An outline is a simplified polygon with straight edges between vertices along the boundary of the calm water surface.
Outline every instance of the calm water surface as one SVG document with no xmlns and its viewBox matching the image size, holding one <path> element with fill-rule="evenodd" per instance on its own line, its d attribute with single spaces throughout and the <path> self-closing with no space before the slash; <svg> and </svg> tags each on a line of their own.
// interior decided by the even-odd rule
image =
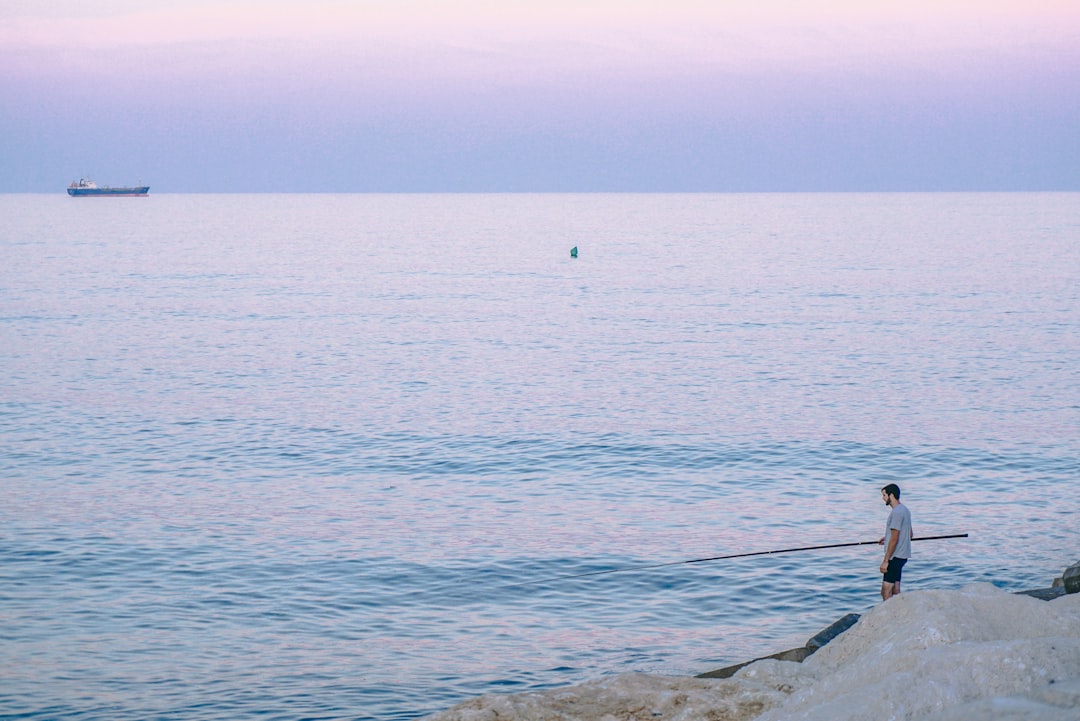
<svg viewBox="0 0 1080 721">
<path fill-rule="evenodd" d="M 863 611 L 877 600 L 878 547 L 699 564 L 520 586 L 543 578 L 746 551 L 878 538 L 886 517 L 876 489 L 901 483 L 919 535 L 970 532 L 969 540 L 918 543 L 904 583 L 909 590 L 986 581 L 1011 589 L 1042 586 L 1076 558 L 1075 487 L 1080 469 L 1080 194 L 852 195 L 158 195 L 139 200 L 0 195 L 0 717 L 39 719 L 411 719 L 477 694 L 546 688 L 628 670 L 688 675 L 796 645 L 843 613 Z"/>
</svg>

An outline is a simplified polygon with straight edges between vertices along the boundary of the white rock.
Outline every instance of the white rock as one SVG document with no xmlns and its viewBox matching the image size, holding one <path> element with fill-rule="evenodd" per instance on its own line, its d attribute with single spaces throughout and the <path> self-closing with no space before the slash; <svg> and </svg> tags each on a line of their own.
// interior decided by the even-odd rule
<svg viewBox="0 0 1080 721">
<path fill-rule="evenodd" d="M 441 721 L 537 721 L 750 721 L 862 721 L 866 719 L 918 721 L 1019 721 L 1080 719 L 1080 593 L 1047 602 L 1003 592 L 990 585 L 975 585 L 959 591 L 920 591 L 901 594 L 865 613 L 856 625 L 800 664 L 769 659 L 750 664 L 727 680 L 667 678 L 640 674 L 623 675 L 566 688 L 516 695 L 488 696 L 461 704 L 431 719 Z"/>
</svg>

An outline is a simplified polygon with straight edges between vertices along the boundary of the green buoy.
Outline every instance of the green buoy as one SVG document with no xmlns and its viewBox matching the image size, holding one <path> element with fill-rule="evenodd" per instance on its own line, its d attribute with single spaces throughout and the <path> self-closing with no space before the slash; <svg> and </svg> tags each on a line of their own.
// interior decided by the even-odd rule
<svg viewBox="0 0 1080 721">
<path fill-rule="evenodd" d="M 573 259 L 578 257 L 578 250 L 577 246 L 574 246 L 570 251 L 570 255 Z"/>
</svg>

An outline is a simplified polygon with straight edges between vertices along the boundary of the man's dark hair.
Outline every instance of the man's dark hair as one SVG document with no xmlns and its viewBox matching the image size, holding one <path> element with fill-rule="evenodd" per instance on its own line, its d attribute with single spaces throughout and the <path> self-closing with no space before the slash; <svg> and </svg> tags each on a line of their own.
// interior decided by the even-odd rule
<svg viewBox="0 0 1080 721">
<path fill-rule="evenodd" d="M 887 495 L 892 495 L 898 500 L 900 499 L 901 491 L 898 485 L 894 484 L 889 484 L 881 489 Z"/>
</svg>

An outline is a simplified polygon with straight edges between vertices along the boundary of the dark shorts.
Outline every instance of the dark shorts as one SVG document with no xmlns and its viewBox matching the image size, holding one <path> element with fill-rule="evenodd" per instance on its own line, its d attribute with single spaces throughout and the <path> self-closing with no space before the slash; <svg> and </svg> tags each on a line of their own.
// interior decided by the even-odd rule
<svg viewBox="0 0 1080 721">
<path fill-rule="evenodd" d="M 901 580 L 902 570 L 908 559 L 895 557 L 889 560 L 886 572 L 883 579 L 883 583 L 899 583 Z"/>
</svg>

